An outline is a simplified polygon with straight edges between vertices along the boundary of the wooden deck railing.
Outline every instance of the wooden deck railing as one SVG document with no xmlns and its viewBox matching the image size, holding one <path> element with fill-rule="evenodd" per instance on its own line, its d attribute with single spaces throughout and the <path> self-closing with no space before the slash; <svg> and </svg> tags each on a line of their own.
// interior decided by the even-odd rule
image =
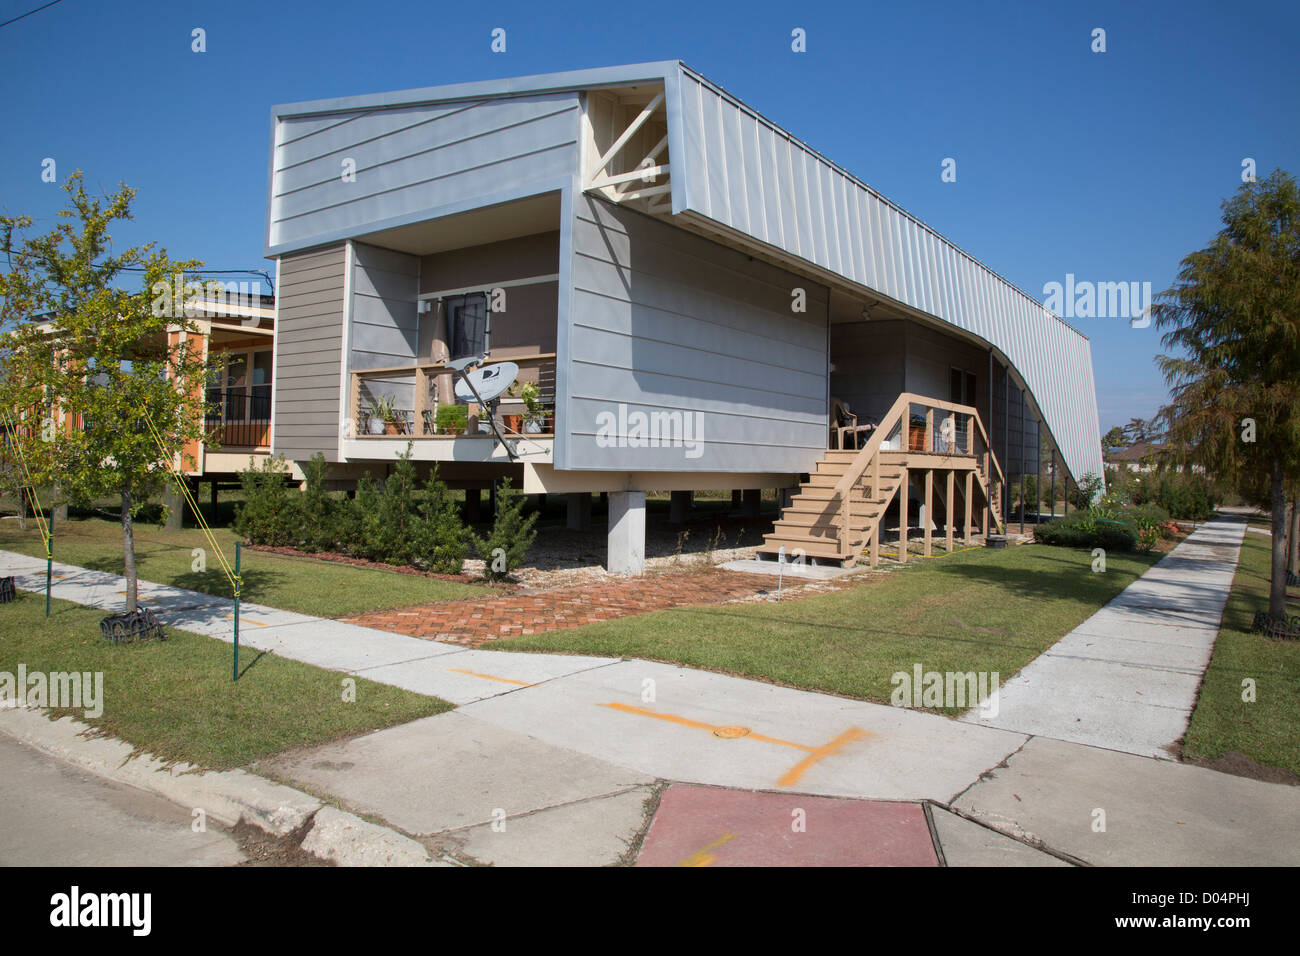
<svg viewBox="0 0 1300 956">
<path fill-rule="evenodd" d="M 853 488 L 871 468 L 873 493 L 880 488 L 881 451 L 908 452 L 919 455 L 960 456 L 976 458 L 986 494 L 986 528 L 989 512 L 998 520 L 996 509 L 991 508 L 995 486 L 990 468 L 996 472 L 998 493 L 1005 484 L 1005 479 L 977 410 L 973 407 L 948 402 L 903 392 L 890 408 L 834 487 L 830 503 L 835 512 L 841 553 L 846 556 L 852 553 L 850 510 L 848 506 Z M 941 417 L 936 429 L 936 411 L 949 413 Z M 906 497 L 907 489 L 900 491 Z"/>
<path fill-rule="evenodd" d="M 471 431 L 450 435 L 437 435 L 436 415 L 439 405 L 456 403 L 450 394 L 454 386 L 455 373 L 442 362 L 423 362 L 352 371 L 348 406 L 348 418 L 356 438 L 378 438 L 398 435 L 415 439 L 480 437 L 479 433 Z M 521 370 L 536 368 L 540 399 L 551 426 L 533 437 L 552 436 L 555 410 L 555 352 L 529 356 L 492 358 L 485 359 L 484 366 L 506 361 L 517 363 Z M 385 421 L 383 431 L 371 432 L 372 409 L 377 395 L 404 391 L 410 388 L 412 397 L 409 403 L 403 402 L 396 408 L 397 422 Z M 438 394 L 436 380 L 444 375 L 448 394 L 446 398 Z M 477 412 L 477 406 L 470 405 L 471 417 Z"/>
</svg>

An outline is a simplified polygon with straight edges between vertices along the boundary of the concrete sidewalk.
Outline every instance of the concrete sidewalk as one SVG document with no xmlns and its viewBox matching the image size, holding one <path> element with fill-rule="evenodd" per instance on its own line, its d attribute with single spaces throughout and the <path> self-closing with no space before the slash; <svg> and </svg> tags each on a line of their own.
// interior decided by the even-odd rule
<svg viewBox="0 0 1300 956">
<path fill-rule="evenodd" d="M 1182 738 L 1195 703 L 1197 691 L 1217 637 L 1221 614 L 1232 585 L 1246 523 L 1241 519 L 1218 519 L 1201 526 L 1132 585 L 1010 679 L 1001 688 L 997 715 L 987 716 L 974 709 L 961 719 L 965 722 L 1151 757 L 1172 759 L 1169 748 Z"/>
<path fill-rule="evenodd" d="M 520 865 L 627 863 L 651 818 L 662 821 L 653 860 L 666 860 L 691 841 L 675 838 L 674 805 L 690 806 L 691 840 L 711 829 L 697 827 L 700 812 L 729 843 L 721 852 L 697 846 L 682 860 L 768 859 L 760 835 L 778 830 L 762 808 L 789 823 L 791 812 L 827 806 L 805 798 L 814 795 L 842 803 L 873 802 L 876 808 L 828 810 L 827 819 L 898 821 L 899 839 L 916 840 L 916 807 L 928 807 L 935 859 L 950 865 L 1056 865 L 1064 861 L 1132 863 L 1300 863 L 1300 788 L 1248 781 L 1205 770 L 1035 738 L 1045 727 L 989 726 L 654 662 L 472 650 L 254 605 L 244 605 L 241 644 L 451 700 L 460 710 L 266 761 L 254 768 L 387 824 L 431 848 L 486 862 Z M 1240 529 L 1211 526 L 1162 562 L 1070 637 L 1083 637 L 1102 614 L 1119 614 L 1144 661 L 1122 662 L 1110 649 L 1057 656 L 1059 662 L 1121 667 L 1147 673 L 1193 678 L 1208 659 L 1225 579 L 1230 583 Z M 142 582 L 141 593 L 169 625 L 231 640 L 231 601 Z M 122 579 L 61 565 L 54 596 L 109 609 L 121 608 Z M 696 798 L 666 801 L 662 819 L 653 809 L 667 784 L 771 793 L 761 801 Z M 0 551 L 0 575 L 17 572 L 23 588 L 43 588 L 43 561 Z M 1083 803 L 1085 831 L 1097 806 L 1122 823 L 1117 840 L 1089 840 L 1079 828 Z M 836 859 L 835 846 L 800 846 L 794 859 Z M 897 861 L 929 859 L 920 848 L 898 844 Z M 1126 726 L 1140 730 L 1143 710 L 1124 711 Z M 809 827 L 816 839 L 834 841 L 834 829 Z M 1172 593 L 1192 606 L 1164 607 Z"/>
</svg>

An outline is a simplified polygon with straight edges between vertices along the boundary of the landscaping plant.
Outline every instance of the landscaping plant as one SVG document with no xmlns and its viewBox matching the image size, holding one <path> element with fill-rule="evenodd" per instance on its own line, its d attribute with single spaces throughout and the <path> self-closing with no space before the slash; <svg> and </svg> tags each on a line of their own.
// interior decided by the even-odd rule
<svg viewBox="0 0 1300 956">
<path fill-rule="evenodd" d="M 512 488 L 509 479 L 504 479 L 498 488 L 497 497 L 497 513 L 491 530 L 486 538 L 473 535 L 476 552 L 485 560 L 485 576 L 497 580 L 504 579 L 516 568 L 522 565 L 528 550 L 536 536 L 535 526 L 538 516 L 535 512 L 524 519 L 522 512 L 526 497 Z"/>
</svg>

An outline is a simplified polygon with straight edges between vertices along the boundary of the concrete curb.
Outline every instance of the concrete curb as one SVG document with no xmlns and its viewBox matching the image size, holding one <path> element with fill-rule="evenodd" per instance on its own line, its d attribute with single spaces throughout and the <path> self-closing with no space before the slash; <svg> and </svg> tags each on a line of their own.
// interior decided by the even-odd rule
<svg viewBox="0 0 1300 956">
<path fill-rule="evenodd" d="M 51 756 L 105 779 L 151 793 L 181 806 L 196 809 L 230 827 L 242 820 L 281 838 L 311 823 L 311 827 L 301 847 L 319 857 L 347 866 L 453 865 L 430 859 L 425 848 L 417 842 L 388 829 L 324 805 L 318 798 L 240 769 L 224 771 L 202 771 L 183 763 L 169 765 L 149 754 L 136 754 L 130 745 L 119 739 L 95 735 L 95 729 L 68 716 L 53 721 L 39 708 L 0 708 L 0 732 Z"/>
</svg>

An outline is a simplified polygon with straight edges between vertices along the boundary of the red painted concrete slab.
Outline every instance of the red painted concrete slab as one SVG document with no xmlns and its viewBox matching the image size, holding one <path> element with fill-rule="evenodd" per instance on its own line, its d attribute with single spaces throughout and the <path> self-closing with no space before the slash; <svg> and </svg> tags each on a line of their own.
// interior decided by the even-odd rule
<svg viewBox="0 0 1300 956">
<path fill-rule="evenodd" d="M 761 793 L 679 784 L 666 790 L 637 861 L 637 866 L 938 866 L 938 860 L 921 804 L 869 801 L 780 793 Z"/>
</svg>

